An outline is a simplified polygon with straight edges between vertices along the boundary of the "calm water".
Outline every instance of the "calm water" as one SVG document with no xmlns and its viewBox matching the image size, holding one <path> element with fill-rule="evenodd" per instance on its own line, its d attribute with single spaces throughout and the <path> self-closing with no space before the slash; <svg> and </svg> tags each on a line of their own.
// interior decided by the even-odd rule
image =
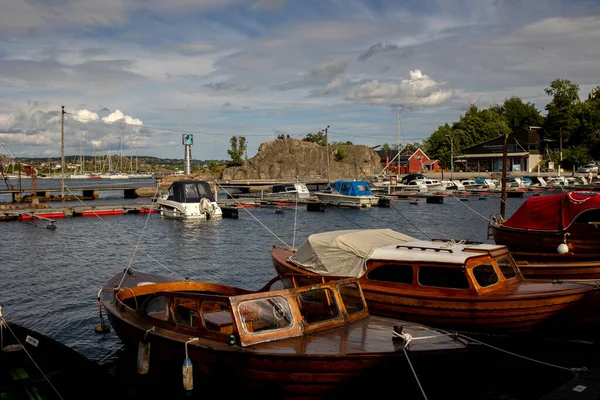
<svg viewBox="0 0 600 400">
<path fill-rule="evenodd" d="M 0 222 L 0 240 L 3 258 L 0 282 L 0 304 L 6 319 L 46 334 L 72 347 L 89 358 L 108 365 L 117 362 L 123 347 L 113 331 L 105 335 L 97 335 L 94 329 L 100 322 L 97 300 L 98 291 L 108 279 L 131 264 L 131 268 L 142 270 L 228 284 L 250 289 L 258 289 L 275 275 L 270 258 L 270 249 L 274 245 L 300 246 L 309 234 L 330 230 L 365 228 L 390 228 L 418 238 L 451 238 L 487 242 L 487 217 L 500 211 L 500 199 L 489 195 L 485 201 L 473 196 L 469 202 L 447 197 L 444 204 L 411 204 L 405 200 L 392 200 L 390 208 L 352 209 L 327 208 L 325 212 L 308 212 L 305 207 L 287 207 L 284 214 L 276 214 L 274 208 L 239 209 L 239 219 L 216 219 L 205 221 L 180 221 L 163 219 L 157 214 L 92 217 L 68 217 L 56 220 L 56 230 L 46 229 L 46 223 L 41 221 L 22 221 Z M 506 210 L 508 217 L 522 203 L 523 199 L 508 198 Z M 134 253 L 134 246 L 139 243 L 138 251 Z M 117 196 L 106 201 L 117 201 Z"/>
</svg>

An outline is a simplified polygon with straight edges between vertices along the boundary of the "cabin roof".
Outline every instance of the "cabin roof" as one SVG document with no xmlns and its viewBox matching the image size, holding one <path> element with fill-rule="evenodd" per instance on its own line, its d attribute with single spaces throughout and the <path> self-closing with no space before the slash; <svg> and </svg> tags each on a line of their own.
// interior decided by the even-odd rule
<svg viewBox="0 0 600 400">
<path fill-rule="evenodd" d="M 446 242 L 442 241 L 432 241 L 414 240 L 416 241 L 407 242 L 396 245 L 390 245 L 376 249 L 373 252 L 370 259 L 384 260 L 430 262 L 442 263 L 463 264 L 470 258 L 477 257 L 493 251 L 502 249 L 505 246 L 490 244 L 467 244 L 459 242 L 450 241 Z"/>
</svg>

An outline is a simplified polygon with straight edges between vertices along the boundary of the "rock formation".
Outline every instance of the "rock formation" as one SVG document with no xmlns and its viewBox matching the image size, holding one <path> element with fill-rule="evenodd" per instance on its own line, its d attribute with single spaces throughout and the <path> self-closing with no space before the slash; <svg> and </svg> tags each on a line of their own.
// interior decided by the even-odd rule
<svg viewBox="0 0 600 400">
<path fill-rule="evenodd" d="M 244 161 L 242 166 L 226 168 L 223 172 L 222 180 L 270 180 L 295 182 L 297 179 L 304 182 L 328 180 L 327 148 L 314 143 L 291 138 L 284 138 L 261 144 L 256 155 L 250 159 Z M 381 171 L 380 158 L 370 147 L 363 145 L 329 145 L 329 176 L 332 181 L 339 179 L 365 179 L 366 176 L 375 175 Z"/>
</svg>

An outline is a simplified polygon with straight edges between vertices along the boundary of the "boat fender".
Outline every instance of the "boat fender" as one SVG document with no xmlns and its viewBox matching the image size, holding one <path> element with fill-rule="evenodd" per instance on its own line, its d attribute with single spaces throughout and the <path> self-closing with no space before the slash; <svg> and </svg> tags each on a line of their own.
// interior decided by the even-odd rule
<svg viewBox="0 0 600 400">
<path fill-rule="evenodd" d="M 557 252 L 560 254 L 566 254 L 569 250 L 569 248 L 567 242 L 567 236 L 570 234 L 565 232 L 563 241 L 557 248 Z"/>
<path fill-rule="evenodd" d="M 190 338 L 185 344 L 185 358 L 182 369 L 183 379 L 183 384 L 184 390 L 189 391 L 193 390 L 193 366 L 188 354 L 188 343 L 199 340 L 198 338 Z"/>
<path fill-rule="evenodd" d="M 152 328 L 146 331 L 143 337 L 140 341 L 138 346 L 137 365 L 137 372 L 142 375 L 147 374 L 149 370 L 150 354 L 150 342 L 148 339 L 148 335 L 150 331 L 155 331 L 154 325 Z"/>
</svg>

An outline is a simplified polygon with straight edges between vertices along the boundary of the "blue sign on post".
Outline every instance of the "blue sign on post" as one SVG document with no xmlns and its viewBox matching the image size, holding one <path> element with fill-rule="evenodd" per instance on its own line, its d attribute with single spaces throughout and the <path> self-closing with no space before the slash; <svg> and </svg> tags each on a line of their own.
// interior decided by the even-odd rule
<svg viewBox="0 0 600 400">
<path fill-rule="evenodd" d="M 193 134 L 184 134 L 183 133 L 182 138 L 183 145 L 193 145 Z"/>
</svg>

